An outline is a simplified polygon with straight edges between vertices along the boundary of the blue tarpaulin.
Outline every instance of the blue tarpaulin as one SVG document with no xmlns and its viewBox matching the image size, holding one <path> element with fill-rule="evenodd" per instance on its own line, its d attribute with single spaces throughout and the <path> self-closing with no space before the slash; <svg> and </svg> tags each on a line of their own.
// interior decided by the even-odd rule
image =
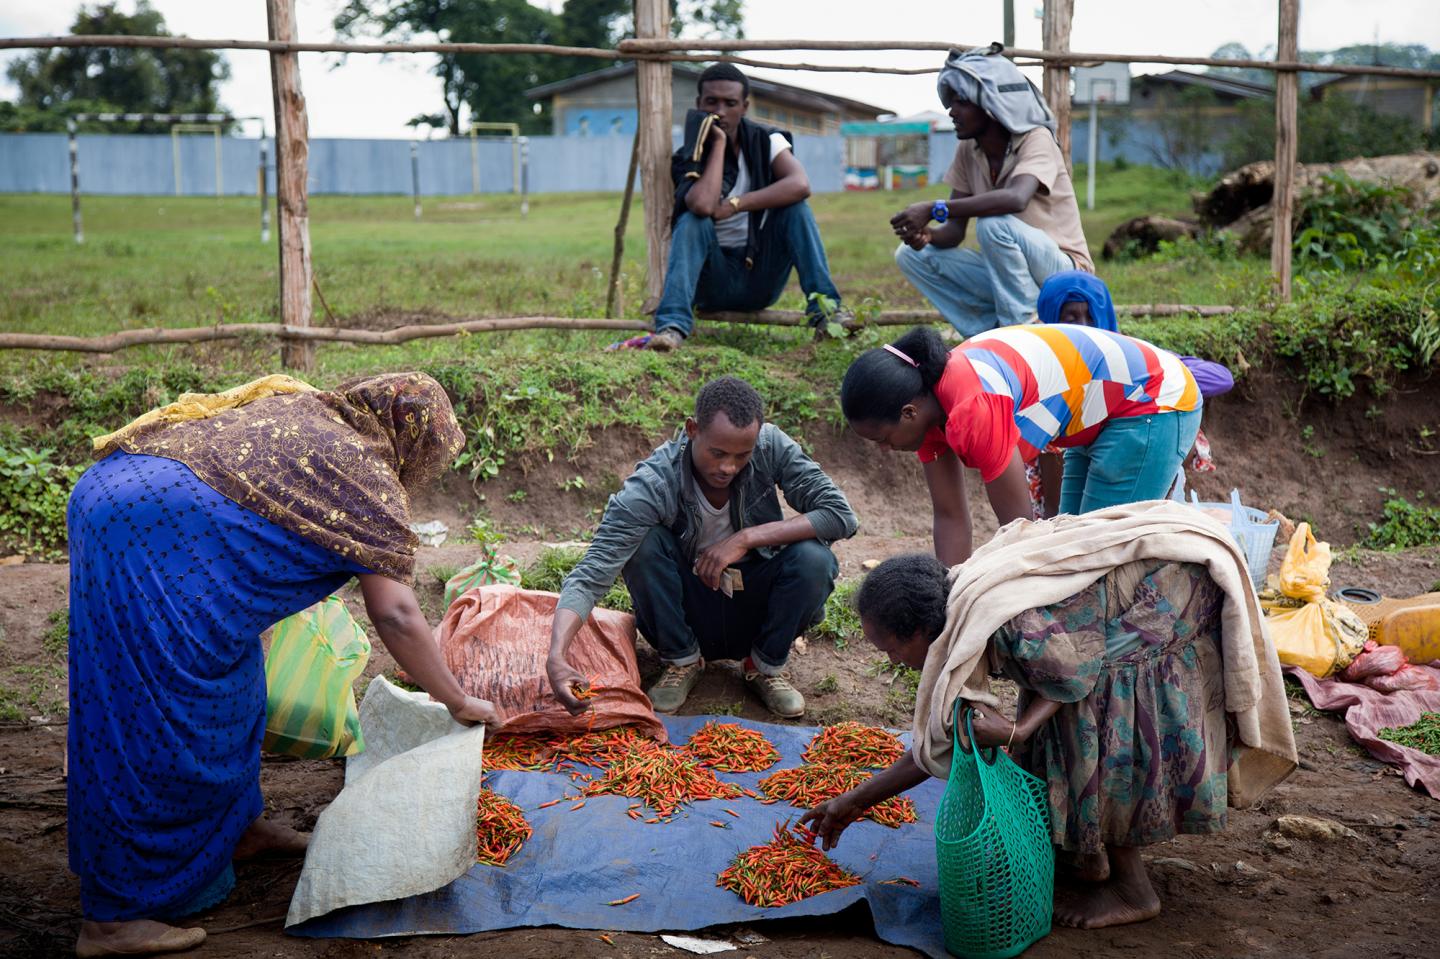
<svg viewBox="0 0 1440 959">
<path fill-rule="evenodd" d="M 421 933 L 458 934 L 545 925 L 636 932 L 691 931 L 714 925 L 832 914 L 866 899 L 880 939 L 937 957 L 946 956 L 941 926 L 933 826 L 944 783 L 931 779 L 907 794 L 917 803 L 918 823 L 891 829 L 864 819 L 848 827 L 831 857 L 863 879 L 861 885 L 830 892 L 779 908 L 752 907 L 715 881 L 737 852 L 771 840 L 775 824 L 799 817 L 800 811 L 783 802 L 768 806 L 748 798 L 702 801 L 681 808 L 670 823 L 645 824 L 625 814 L 633 799 L 606 795 L 589 797 L 582 810 L 565 803 L 539 810 L 541 803 L 579 792 L 566 773 L 499 771 L 486 776 L 486 785 L 519 804 L 535 832 L 505 867 L 477 865 L 455 882 L 434 892 L 412 898 L 343 909 L 290 928 L 292 934 L 311 937 L 370 938 Z M 763 773 L 719 774 L 721 779 L 758 790 L 758 781 L 775 770 L 802 764 L 800 754 L 817 729 L 725 719 L 760 731 L 781 751 L 781 762 Z M 681 744 L 711 716 L 665 717 L 672 743 Z M 638 893 L 639 899 L 613 908 L 606 903 Z M 884 882 L 901 877 L 917 880 L 920 887 Z M 722 811 L 726 806 L 741 814 L 737 819 Z"/>
</svg>

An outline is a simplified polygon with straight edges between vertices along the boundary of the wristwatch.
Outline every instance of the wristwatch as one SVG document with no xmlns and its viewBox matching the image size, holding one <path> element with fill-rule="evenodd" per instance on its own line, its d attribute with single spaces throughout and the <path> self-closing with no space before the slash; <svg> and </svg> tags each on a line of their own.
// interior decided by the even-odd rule
<svg viewBox="0 0 1440 959">
<path fill-rule="evenodd" d="M 740 197 L 737 195 L 733 195 L 728 198 L 728 201 L 732 208 L 733 212 L 737 213 L 740 212 Z"/>
<path fill-rule="evenodd" d="M 931 209 L 931 219 L 940 224 L 946 223 L 949 213 L 948 207 L 945 200 L 936 200 Z"/>
</svg>

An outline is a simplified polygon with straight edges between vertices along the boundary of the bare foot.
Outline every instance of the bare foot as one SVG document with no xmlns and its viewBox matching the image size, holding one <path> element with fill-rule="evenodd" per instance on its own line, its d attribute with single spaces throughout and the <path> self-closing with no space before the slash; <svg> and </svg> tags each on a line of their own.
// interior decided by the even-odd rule
<svg viewBox="0 0 1440 959">
<path fill-rule="evenodd" d="M 1115 882 L 1108 882 L 1084 893 L 1075 893 L 1055 902 L 1054 919 L 1057 924 L 1080 929 L 1094 929 L 1146 921 L 1159 915 L 1161 907 L 1158 897 L 1151 888 L 1148 898 L 1136 895 L 1133 890 L 1126 889 Z"/>
<path fill-rule="evenodd" d="M 1112 878 L 1099 887 L 1057 898 L 1054 910 L 1054 919 L 1057 924 L 1076 928 L 1095 929 L 1145 921 L 1160 915 L 1161 904 L 1144 868 L 1138 847 L 1106 846 Z"/>
<path fill-rule="evenodd" d="M 119 922 L 100 922 L 84 920 L 75 947 L 76 956 L 80 958 L 127 955 L 149 955 L 184 951 L 198 946 L 205 941 L 206 933 L 202 928 L 181 928 L 150 920 L 138 920 Z"/>
<path fill-rule="evenodd" d="M 240 861 L 261 858 L 283 858 L 304 857 L 310 836 L 261 817 L 255 820 L 240 838 L 232 855 L 233 860 Z"/>
</svg>

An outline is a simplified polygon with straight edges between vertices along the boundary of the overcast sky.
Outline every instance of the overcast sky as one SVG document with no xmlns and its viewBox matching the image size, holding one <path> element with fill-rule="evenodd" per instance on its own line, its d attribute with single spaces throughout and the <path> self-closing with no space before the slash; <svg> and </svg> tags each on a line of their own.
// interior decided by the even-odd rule
<svg viewBox="0 0 1440 959">
<path fill-rule="evenodd" d="M 1241 42 L 1254 53 L 1276 42 L 1276 0 L 1076 0 L 1071 46 L 1076 51 L 1206 56 L 1225 42 Z M 980 45 L 1002 37 L 1002 0 L 908 0 L 886 3 L 873 0 L 767 0 L 745 3 L 745 30 L 751 39 L 926 39 Z M 435 58 L 424 55 L 353 55 L 337 70 L 334 56 L 302 53 L 302 83 L 308 104 L 311 135 L 319 137 L 411 137 L 405 121 L 416 114 L 441 110 L 440 83 L 430 72 Z M 1440 0 L 1301 0 L 1300 48 L 1327 49 L 1370 41 L 1423 44 L 1440 49 Z M 908 77 L 755 70 L 757 75 L 850 97 L 904 114 L 937 108 L 933 76 Z M 264 0 L 152 0 L 173 33 L 206 38 L 266 39 Z M 227 52 L 232 75 L 221 91 L 222 102 L 234 115 L 263 115 L 273 130 L 268 59 L 264 52 Z M 60 35 L 68 31 L 78 5 L 61 0 L 0 0 L 0 36 Z M 805 62 L 913 66 L 936 54 L 811 53 L 755 55 L 762 58 Z M 298 0 L 300 39 L 331 40 L 333 14 L 344 0 Z M 1016 0 L 1016 46 L 1040 48 L 1040 0 Z M 14 97 L 14 87 L 0 77 L 0 99 Z M 24 54 L 20 51 L 0 51 L 0 64 Z M 119 0 L 121 8 L 134 9 L 132 0 Z M 1151 72 L 1138 64 L 1133 73 Z"/>
</svg>

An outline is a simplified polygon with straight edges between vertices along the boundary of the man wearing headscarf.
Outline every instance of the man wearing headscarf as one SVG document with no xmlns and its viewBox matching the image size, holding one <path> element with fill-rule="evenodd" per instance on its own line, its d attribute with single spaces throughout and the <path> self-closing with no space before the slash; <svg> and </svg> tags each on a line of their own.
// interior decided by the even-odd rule
<svg viewBox="0 0 1440 959">
<path fill-rule="evenodd" d="M 1039 288 L 1049 276 L 1065 269 L 1094 270 L 1082 229 L 1071 178 L 1055 137 L 1055 121 L 1032 84 L 992 46 L 990 52 L 951 53 L 939 77 L 938 92 L 954 123 L 959 146 L 943 180 L 952 188 L 949 199 L 914 203 L 893 216 L 890 223 L 901 240 L 895 257 L 902 272 L 962 335 L 969 336 L 1000 326 L 1029 322 L 1034 318 Z M 959 249 L 971 218 L 975 219 L 979 250 Z"/>
</svg>

